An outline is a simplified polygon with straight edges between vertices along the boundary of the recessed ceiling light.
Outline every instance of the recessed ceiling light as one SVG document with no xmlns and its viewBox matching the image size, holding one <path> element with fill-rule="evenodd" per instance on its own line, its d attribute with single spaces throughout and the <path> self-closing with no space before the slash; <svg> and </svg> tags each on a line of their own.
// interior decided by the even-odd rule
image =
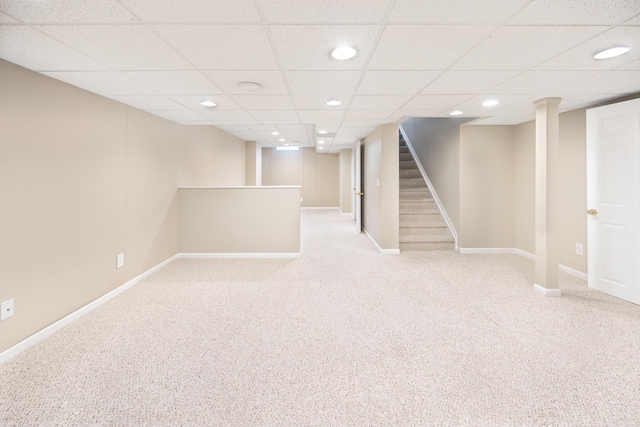
<svg viewBox="0 0 640 427">
<path fill-rule="evenodd" d="M 324 135 L 325 134 L 327 134 L 327 131 L 325 130 L 321 130 L 317 133 Z"/>
<path fill-rule="evenodd" d="M 252 82 L 241 82 L 237 85 L 242 89 L 247 91 L 256 92 L 263 88 L 261 87 L 263 86 L 258 83 Z"/>
<path fill-rule="evenodd" d="M 286 139 L 284 138 L 280 138 L 279 141 L 282 142 L 286 141 Z"/>
<path fill-rule="evenodd" d="M 273 133 L 272 131 L 272 135 L 275 135 L 273 136 L 278 135 L 279 135 L 279 132 L 278 131 L 274 131 Z"/>
<path fill-rule="evenodd" d="M 449 115 L 454 116 L 462 115 L 463 113 L 463 112 L 459 110 L 457 110 L 450 112 Z"/>
<path fill-rule="evenodd" d="M 210 100 L 204 100 L 200 102 L 200 105 L 207 107 L 215 107 L 217 104 L 214 102 Z"/>
<path fill-rule="evenodd" d="M 340 60 L 347 60 L 352 58 L 356 56 L 357 52 L 357 48 L 350 46 L 341 46 L 335 48 L 330 51 L 331 56 L 335 59 Z"/>
<path fill-rule="evenodd" d="M 326 102 L 326 105 L 331 106 L 337 106 L 341 105 L 341 101 L 333 99 Z"/>
<path fill-rule="evenodd" d="M 489 107 L 494 106 L 499 104 L 499 102 L 498 100 L 490 99 L 492 100 L 488 100 L 482 103 L 482 106 Z"/>
<path fill-rule="evenodd" d="M 318 147 L 319 150 L 323 150 L 325 148 L 323 147 Z"/>
<path fill-rule="evenodd" d="M 299 149 L 299 147 L 293 146 L 280 146 L 276 147 L 277 152 L 278 151 L 298 151 Z"/>
<path fill-rule="evenodd" d="M 629 47 L 621 46 L 617 47 L 611 48 L 600 52 L 594 55 L 594 59 L 607 59 L 619 56 L 624 54 L 628 52 L 630 49 Z"/>
<path fill-rule="evenodd" d="M 326 142 L 324 140 L 320 140 L 319 139 L 318 144 L 323 144 Z"/>
</svg>

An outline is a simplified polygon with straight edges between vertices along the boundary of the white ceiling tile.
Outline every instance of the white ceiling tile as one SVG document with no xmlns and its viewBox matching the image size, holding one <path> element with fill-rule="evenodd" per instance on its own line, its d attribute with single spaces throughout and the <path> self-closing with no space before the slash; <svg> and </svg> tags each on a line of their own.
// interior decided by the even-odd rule
<svg viewBox="0 0 640 427">
<path fill-rule="evenodd" d="M 638 14 L 638 15 L 631 19 L 625 22 L 625 25 L 640 25 L 640 14 Z"/>
<path fill-rule="evenodd" d="M 550 70 L 603 70 L 612 69 L 629 62 L 640 58 L 640 27 L 616 27 L 582 43 L 579 45 L 552 58 L 536 67 L 537 69 Z M 592 57 L 597 53 L 612 46 L 626 46 L 632 49 L 626 54 L 618 57 L 605 60 L 597 60 Z"/>
<path fill-rule="evenodd" d="M 533 0 L 512 18 L 510 23 L 532 25 L 610 25 L 619 23 L 640 13 L 640 2 L 636 0 L 582 0 L 569 3 L 570 7 L 567 7 L 567 2 L 552 0 Z"/>
<path fill-rule="evenodd" d="M 85 54 L 117 70 L 172 69 L 185 69 L 192 68 L 189 64 L 159 38 L 143 25 L 112 25 L 108 26 L 92 25 L 70 25 L 66 26 L 42 26 L 37 28 Z"/>
<path fill-rule="evenodd" d="M 206 96 L 200 95 L 198 96 L 188 95 L 186 96 L 171 96 L 172 99 L 190 109 L 194 110 L 211 111 L 212 107 L 207 107 L 200 105 L 200 102 L 206 99 L 214 102 L 218 105 L 212 108 L 216 110 L 238 110 L 242 109 L 239 105 L 232 100 L 229 96 L 223 95 L 218 95 Z"/>
<path fill-rule="evenodd" d="M 153 0 L 126 0 L 128 4 L 139 18 L 147 22 L 159 22 L 207 23 L 229 23 L 260 22 L 260 17 L 253 0 L 165 0 L 161 1 Z"/>
<path fill-rule="evenodd" d="M 324 95 L 298 95 L 292 97 L 297 109 L 312 110 L 342 110 L 347 108 L 352 95 L 339 96 L 337 97 L 328 97 Z M 342 101 L 341 106 L 327 106 L 326 103 L 330 98 L 336 98 Z"/>
<path fill-rule="evenodd" d="M 213 120 L 226 121 L 238 121 L 247 120 L 247 123 L 255 123 L 255 121 L 246 111 L 242 110 L 222 110 L 212 109 L 208 111 L 199 111 L 202 115 Z"/>
<path fill-rule="evenodd" d="M 5 23 L 18 22 L 18 21 L 9 16 L 5 14 L 0 12 L 0 22 Z"/>
<path fill-rule="evenodd" d="M 377 25 L 290 25 L 271 25 L 270 29 L 282 67 L 286 70 L 334 70 L 341 69 L 362 70 L 369 56 L 379 28 Z M 330 55 L 330 50 L 335 47 L 345 45 L 355 46 L 360 51 L 353 59 L 341 61 L 333 59 Z"/>
<path fill-rule="evenodd" d="M 299 0 L 271 0 L 262 2 L 265 15 L 269 22 L 288 23 L 361 23 L 380 22 L 385 15 L 390 0 L 351 0 L 347 1 L 325 0 L 307 0 L 303 2 Z"/>
<path fill-rule="evenodd" d="M 150 110 L 146 112 L 159 116 L 172 121 L 203 121 L 207 119 L 197 112 L 193 111 L 182 110 L 176 111 L 165 111 L 163 110 L 153 111 Z"/>
<path fill-rule="evenodd" d="M 366 119 L 364 120 L 370 119 L 374 120 L 381 119 L 387 119 L 390 115 L 396 111 L 395 109 L 393 110 L 349 110 L 346 115 L 345 118 L 350 120 L 355 119 Z"/>
<path fill-rule="evenodd" d="M 560 88 L 554 92 L 561 94 L 565 93 L 570 94 L 574 93 L 583 94 L 625 93 L 625 89 L 640 82 L 640 71 L 634 70 L 627 70 L 623 71 L 606 71 L 578 82 L 567 85 Z"/>
<path fill-rule="evenodd" d="M 306 133 L 307 129 L 307 127 L 306 126 L 302 124 L 298 124 L 294 125 L 289 124 L 287 125 L 282 125 L 278 126 L 278 129 L 283 132 L 293 132 Z"/>
<path fill-rule="evenodd" d="M 286 95 L 233 95 L 230 97 L 244 109 L 259 110 L 291 110 L 294 108 L 290 98 Z"/>
<path fill-rule="evenodd" d="M 438 70 L 447 68 L 488 34 L 493 27 L 480 25 L 454 26 L 400 25 L 388 25 L 384 32 L 368 68 L 380 70 Z"/>
<path fill-rule="evenodd" d="M 172 110 L 174 111 L 187 110 L 187 108 L 167 97 L 163 96 L 110 96 L 113 99 L 141 110 Z"/>
<path fill-rule="evenodd" d="M 462 70 L 523 70 L 531 68 L 588 39 L 603 31 L 607 27 L 587 26 L 561 26 L 552 27 L 510 26 L 508 27 L 501 27 L 455 64 L 455 69 Z"/>
<path fill-rule="evenodd" d="M 408 94 L 413 95 L 419 93 L 424 87 L 435 79 L 442 72 L 438 71 L 366 71 L 357 92 L 360 95 L 378 95 L 382 94 L 391 95 L 397 95 Z"/>
<path fill-rule="evenodd" d="M 134 71 L 130 72 L 123 72 L 123 74 L 165 95 L 212 95 L 222 93 L 219 89 L 198 71 Z"/>
<path fill-rule="evenodd" d="M 498 111 L 502 110 L 509 111 L 509 109 L 518 107 L 523 108 L 534 108 L 533 103 L 542 97 L 539 96 L 523 94 L 513 95 L 505 95 L 487 94 L 472 97 L 465 101 L 453 106 L 456 109 L 463 111 L 465 116 L 473 116 L 478 117 L 492 115 L 496 115 Z M 495 99 L 500 102 L 498 105 L 490 107 L 481 106 L 483 102 L 490 99 Z"/>
<path fill-rule="evenodd" d="M 203 69 L 218 70 L 252 69 L 263 70 L 277 69 L 278 67 L 265 31 L 263 25 L 163 25 L 153 27 L 160 34 L 198 67 Z"/>
<path fill-rule="evenodd" d="M 298 116 L 295 110 L 249 110 L 249 113 L 257 120 L 262 123 L 269 122 L 275 122 L 279 121 L 288 122 L 294 121 L 295 122 L 299 122 Z"/>
<path fill-rule="evenodd" d="M 349 96 L 354 93 L 361 73 L 358 71 L 287 71 L 285 73 L 293 95 L 324 95 L 327 100 L 340 96 Z"/>
<path fill-rule="evenodd" d="M 355 97 L 351 105 L 351 109 L 356 110 L 394 110 L 399 108 L 411 99 L 412 95 L 360 95 Z"/>
<path fill-rule="evenodd" d="M 615 70 L 640 70 L 640 60 L 635 60 L 615 68 Z"/>
<path fill-rule="evenodd" d="M 403 110 L 434 110 L 450 108 L 469 99 L 470 95 L 418 95 L 403 106 Z"/>
<path fill-rule="evenodd" d="M 489 125 L 515 125 L 527 122 L 535 119 L 535 115 L 527 115 L 519 118 L 503 119 L 499 117 L 491 117 L 481 118 L 469 124 L 474 126 Z"/>
<path fill-rule="evenodd" d="M 172 120 L 176 123 L 188 126 L 207 126 L 215 124 L 210 120 Z"/>
<path fill-rule="evenodd" d="M 329 110 L 299 110 L 298 113 L 300 117 L 302 123 L 315 123 L 321 121 L 338 121 L 342 119 L 345 115 L 345 111 L 343 110 L 327 111 Z"/>
<path fill-rule="evenodd" d="M 405 119 L 411 117 L 439 117 L 443 111 L 441 109 L 433 110 L 428 109 L 412 110 L 405 110 L 403 109 L 391 115 L 388 119 L 395 122 L 401 119 Z"/>
<path fill-rule="evenodd" d="M 397 0 L 390 18 L 390 23 L 449 24 L 499 23 L 509 18 L 530 0 L 486 0 L 480 1 L 458 0 Z"/>
<path fill-rule="evenodd" d="M 226 70 L 222 71 L 203 71 L 205 75 L 227 94 L 252 94 L 237 85 L 242 82 L 254 82 L 263 85 L 259 92 L 260 95 L 287 94 L 288 92 L 285 82 L 280 71 L 240 70 Z"/>
<path fill-rule="evenodd" d="M 110 71 L 80 71 L 76 72 L 44 72 L 43 74 L 95 93 L 106 96 L 119 95 L 158 95 L 156 92 L 116 72 Z"/>
<path fill-rule="evenodd" d="M 220 125 L 219 128 L 225 131 L 230 133 L 233 132 L 250 132 L 251 130 L 249 126 L 241 125 Z"/>
<path fill-rule="evenodd" d="M 591 76 L 598 72 L 595 71 L 527 71 L 505 82 L 491 88 L 491 92 L 495 94 L 549 94 L 553 90 L 571 83 L 579 81 Z"/>
<path fill-rule="evenodd" d="M 425 89 L 421 94 L 472 94 L 481 93 L 504 81 L 518 74 L 518 71 L 447 71 Z"/>
<path fill-rule="evenodd" d="M 268 133 L 268 135 L 274 138 L 278 138 L 278 135 L 272 135 L 271 133 L 278 130 L 277 126 L 271 125 L 256 124 L 252 125 L 246 126 L 246 128 L 257 133 Z"/>
<path fill-rule="evenodd" d="M 388 123 L 392 122 L 389 120 L 344 120 L 341 125 L 341 130 L 344 127 L 348 128 L 351 127 L 368 127 L 373 128 L 370 130 L 374 129 L 381 124 Z"/>
<path fill-rule="evenodd" d="M 97 70 L 104 70 L 108 68 L 88 57 L 76 51 L 30 27 L 24 26 L 0 26 L 0 57 L 6 60 L 36 71 Z"/>
<path fill-rule="evenodd" d="M 130 12 L 115 0 L 72 0 L 38 1 L 19 0 L 21 1 L 4 1 L 0 3 L 0 10 L 9 14 L 22 21 L 42 23 L 48 22 L 55 23 L 61 22 L 70 23 L 130 23 L 139 21 Z"/>
</svg>

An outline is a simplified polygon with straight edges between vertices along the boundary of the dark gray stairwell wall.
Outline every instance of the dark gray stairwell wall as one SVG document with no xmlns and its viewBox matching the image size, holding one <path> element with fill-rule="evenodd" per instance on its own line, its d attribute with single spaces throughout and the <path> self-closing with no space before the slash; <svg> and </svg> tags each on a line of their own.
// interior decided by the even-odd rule
<svg viewBox="0 0 640 427">
<path fill-rule="evenodd" d="M 421 163 L 439 198 L 452 224 L 457 232 L 460 228 L 460 125 L 473 120 L 472 118 L 411 118 L 404 121 L 401 125 L 416 153 L 418 162 Z"/>
</svg>

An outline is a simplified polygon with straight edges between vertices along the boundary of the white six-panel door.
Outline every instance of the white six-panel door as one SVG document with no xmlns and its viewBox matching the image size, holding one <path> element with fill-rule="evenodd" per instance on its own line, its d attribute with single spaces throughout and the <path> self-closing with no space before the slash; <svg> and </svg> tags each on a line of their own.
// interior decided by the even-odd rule
<svg viewBox="0 0 640 427">
<path fill-rule="evenodd" d="M 640 99 L 637 99 L 587 110 L 587 176 L 588 254 L 588 283 L 590 287 L 640 305 Z"/>
</svg>

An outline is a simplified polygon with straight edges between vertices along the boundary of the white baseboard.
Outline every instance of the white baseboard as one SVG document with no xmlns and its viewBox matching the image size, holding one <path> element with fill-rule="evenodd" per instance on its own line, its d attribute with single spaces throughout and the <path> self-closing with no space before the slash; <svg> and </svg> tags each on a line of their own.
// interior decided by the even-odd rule
<svg viewBox="0 0 640 427">
<path fill-rule="evenodd" d="M 459 252 L 462 254 L 517 254 L 533 261 L 535 261 L 536 257 L 535 255 L 517 248 L 459 248 Z M 560 264 L 559 266 L 559 270 L 570 275 L 577 277 L 584 280 L 588 280 L 588 274 L 579 271 Z"/>
<path fill-rule="evenodd" d="M 548 289 L 541 286 L 537 284 L 534 284 L 533 287 L 535 292 L 539 293 L 545 296 L 552 297 L 560 297 L 561 295 L 561 290 L 559 289 Z"/>
<path fill-rule="evenodd" d="M 563 265 L 559 265 L 559 270 L 564 272 L 570 275 L 577 277 L 586 281 L 588 280 L 588 274 L 579 271 L 568 267 Z"/>
<path fill-rule="evenodd" d="M 371 240 L 378 251 L 380 253 L 384 255 L 399 255 L 400 253 L 400 249 L 382 249 L 375 240 L 366 230 L 367 229 L 363 229 L 363 231 L 367 237 Z"/>
<path fill-rule="evenodd" d="M 261 258 L 299 258 L 301 255 L 300 251 L 295 253 L 180 253 L 175 256 L 181 259 L 238 259 Z"/>
<path fill-rule="evenodd" d="M 89 303 L 57 321 L 0 353 L 0 365 L 27 349 L 40 342 L 65 326 L 78 319 L 117 296 L 129 288 L 167 265 L 179 257 L 179 255 L 175 255 L 166 260 L 106 294 Z"/>
</svg>

